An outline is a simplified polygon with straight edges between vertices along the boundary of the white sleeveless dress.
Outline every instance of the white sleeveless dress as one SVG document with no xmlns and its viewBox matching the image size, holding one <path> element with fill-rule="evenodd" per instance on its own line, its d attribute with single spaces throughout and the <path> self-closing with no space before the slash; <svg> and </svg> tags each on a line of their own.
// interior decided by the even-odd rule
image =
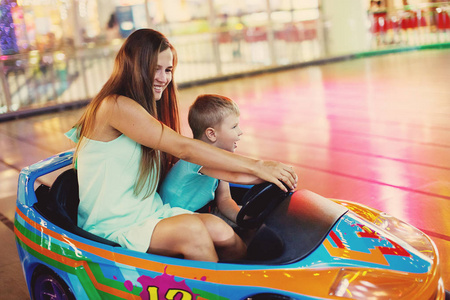
<svg viewBox="0 0 450 300">
<path fill-rule="evenodd" d="M 126 248 L 146 253 L 150 244 L 152 234 L 157 223 L 165 218 L 181 214 L 188 214 L 193 212 L 180 208 L 171 206 L 163 203 L 157 191 L 144 199 L 144 192 L 136 196 L 133 191 L 138 174 L 141 155 L 141 146 L 123 134 L 110 142 L 104 142 L 83 138 L 76 164 L 80 194 L 80 204 L 78 210 L 78 226 L 92 233 L 117 243 Z M 76 130 L 72 129 L 65 135 L 77 143 Z M 159 180 L 152 178 L 148 180 Z"/>
</svg>

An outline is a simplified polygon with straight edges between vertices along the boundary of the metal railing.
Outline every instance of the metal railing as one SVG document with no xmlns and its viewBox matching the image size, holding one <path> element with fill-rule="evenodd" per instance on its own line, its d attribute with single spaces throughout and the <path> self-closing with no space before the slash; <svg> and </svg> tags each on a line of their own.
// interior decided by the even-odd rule
<svg viewBox="0 0 450 300">
<path fill-rule="evenodd" d="M 106 81 L 112 70 L 114 58 L 119 46 L 104 46 L 102 47 L 41 53 L 35 51 L 25 54 L 0 57 L 0 75 L 2 84 L 0 90 L 0 118 L 15 117 L 43 110 L 53 109 L 72 105 L 83 104 L 94 96 Z M 264 27 L 247 28 L 243 30 L 170 37 L 177 50 L 179 59 L 176 75 L 177 84 L 188 85 L 196 83 L 239 74 L 245 74 L 280 66 L 315 60 L 323 57 L 321 41 L 319 39 L 317 20 L 297 25 L 295 34 L 290 27 L 271 32 Z"/>
<path fill-rule="evenodd" d="M 170 37 L 178 52 L 179 64 L 175 75 L 177 83 L 181 86 L 210 81 L 228 77 L 277 69 L 330 59 L 325 50 L 327 28 L 323 24 L 333 25 L 318 19 L 294 23 L 273 23 L 269 26 L 249 27 L 238 30 L 207 33 Z M 12 56 L 0 56 L 0 121 L 38 112 L 85 104 L 98 92 L 109 76 L 112 70 L 114 57 L 120 45 L 110 45 L 101 47 L 40 53 L 36 51 Z M 366 50 L 381 50 L 437 43 L 450 43 L 449 4 L 436 7 L 427 6 L 386 14 L 368 14 L 370 22 L 366 33 L 372 37 Z"/>
<path fill-rule="evenodd" d="M 13 117 L 51 108 L 55 108 L 78 104 L 82 104 L 92 98 L 106 80 L 112 69 L 112 64 L 116 51 L 111 48 L 98 48 L 74 51 L 60 51 L 45 53 L 33 52 L 0 58 L 0 74 L 2 85 L 0 96 L 0 117 Z"/>
</svg>

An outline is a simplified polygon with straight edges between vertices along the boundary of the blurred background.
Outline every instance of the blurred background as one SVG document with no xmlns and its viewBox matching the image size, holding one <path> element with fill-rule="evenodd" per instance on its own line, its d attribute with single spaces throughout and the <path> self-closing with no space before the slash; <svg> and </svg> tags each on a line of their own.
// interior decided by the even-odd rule
<svg viewBox="0 0 450 300">
<path fill-rule="evenodd" d="M 239 143 L 238 153 L 261 159 L 281 160 L 294 166 L 300 177 L 302 187 L 327 197 L 350 200 L 388 212 L 418 228 L 431 237 L 439 249 L 442 274 L 446 290 L 450 289 L 450 158 L 450 93 L 449 78 L 450 54 L 450 1 L 413 0 L 51 0 L 0 0 L 0 241 L 0 299 L 29 299 L 13 233 L 18 176 L 24 167 L 74 146 L 63 134 L 80 118 L 84 106 L 98 92 L 111 73 L 115 55 L 126 37 L 136 29 L 147 27 L 162 31 L 177 48 L 179 63 L 174 78 L 180 87 L 180 116 L 183 134 L 190 135 L 187 119 L 188 107 L 198 94 L 215 93 L 227 95 L 239 103 L 244 137 Z M 38 181 L 50 186 L 54 179 L 49 177 Z"/>
<path fill-rule="evenodd" d="M 180 61 L 176 79 L 181 87 L 215 80 L 345 58 L 428 47 L 448 47 L 450 42 L 449 1 L 416 0 L 241 0 L 0 0 L 0 121 L 30 114 L 84 104 L 95 95 L 109 76 L 112 69 L 114 56 L 125 38 L 134 30 L 145 27 L 157 29 L 167 35 L 178 51 Z"/>
</svg>

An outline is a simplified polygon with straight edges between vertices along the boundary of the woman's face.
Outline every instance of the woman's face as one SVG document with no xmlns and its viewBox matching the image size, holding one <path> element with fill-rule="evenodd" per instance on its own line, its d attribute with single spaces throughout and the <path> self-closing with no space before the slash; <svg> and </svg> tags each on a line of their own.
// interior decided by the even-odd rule
<svg viewBox="0 0 450 300">
<path fill-rule="evenodd" d="M 163 92 L 168 85 L 172 81 L 173 61 L 173 54 L 169 48 L 159 53 L 157 67 L 153 84 L 153 91 L 154 97 L 156 101 L 160 100 Z"/>
</svg>

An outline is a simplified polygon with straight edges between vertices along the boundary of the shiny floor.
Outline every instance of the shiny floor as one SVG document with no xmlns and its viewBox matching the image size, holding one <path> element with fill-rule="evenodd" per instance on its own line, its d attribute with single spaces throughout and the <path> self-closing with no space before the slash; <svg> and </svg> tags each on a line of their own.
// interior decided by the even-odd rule
<svg viewBox="0 0 450 300">
<path fill-rule="evenodd" d="M 450 49 L 409 52 L 370 57 L 259 75 L 180 90 L 183 134 L 190 135 L 186 120 L 188 107 L 198 94 L 205 93 L 225 94 L 235 100 L 241 108 L 241 127 L 244 133 L 237 149 L 238 153 L 257 158 L 278 160 L 294 165 L 300 179 L 299 186 L 328 197 L 353 200 L 387 212 L 421 229 L 433 239 L 439 250 L 446 289 L 450 289 L 450 86 L 449 79 Z M 15 246 L 12 224 L 14 217 L 15 197 L 18 174 L 23 167 L 72 147 L 63 135 L 79 117 L 83 110 L 72 110 L 0 123 L 0 235 L 2 243 L 0 250 L 0 299 L 28 299 L 27 292 Z M 43 178 L 43 182 L 50 183 L 51 178 Z"/>
</svg>

